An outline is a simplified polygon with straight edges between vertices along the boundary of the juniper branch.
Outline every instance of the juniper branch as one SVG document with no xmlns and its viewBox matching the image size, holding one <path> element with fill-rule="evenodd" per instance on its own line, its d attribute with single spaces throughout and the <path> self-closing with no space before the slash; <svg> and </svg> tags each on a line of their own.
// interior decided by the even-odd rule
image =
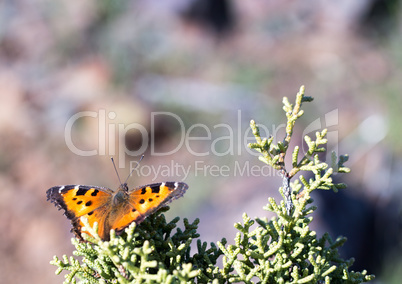
<svg viewBox="0 0 402 284">
<path fill-rule="evenodd" d="M 183 220 L 184 229 L 178 228 L 179 217 L 167 222 L 163 214 L 168 209 L 162 208 L 139 225 L 133 223 L 119 236 L 112 230 L 109 242 L 103 242 L 97 234 L 97 223 L 92 228 L 84 218 L 84 229 L 90 234 L 83 236 L 89 243 L 80 243 L 76 238 L 72 241 L 76 248 L 74 255 L 82 259 L 64 256 L 61 260 L 56 257 L 50 262 L 57 267 L 56 273 L 60 273 L 64 270 L 68 272 L 65 283 L 75 283 L 76 278 L 84 283 L 224 283 L 253 283 L 257 281 L 261 283 L 359 283 L 374 280 L 374 275 L 368 275 L 366 271 L 359 272 L 349 271 L 354 259 L 343 260 L 339 255 L 338 248 L 344 244 L 346 238 L 340 237 L 333 241 L 327 232 L 320 238 L 308 226 L 314 220 L 311 215 L 316 208 L 310 196 L 311 191 L 319 189 L 336 191 L 347 186 L 341 183 L 334 184 L 331 177 L 334 172 L 350 172 L 344 165 L 349 156 L 332 153 L 330 166 L 320 160 L 318 153 L 325 151 L 326 139 L 326 130 L 316 133 L 315 140 L 305 137 L 309 150 L 300 158 L 299 147 L 292 149 L 292 166 L 290 172 L 286 171 L 284 158 L 289 149 L 295 123 L 303 114 L 302 103 L 313 99 L 305 96 L 303 86 L 296 97 L 295 105 L 290 104 L 286 97 L 283 101 L 287 119 L 286 134 L 282 142 L 274 143 L 272 137 L 262 139 L 257 125 L 253 120 L 250 125 L 257 141 L 248 146 L 261 153 L 260 160 L 283 173 L 283 186 L 279 189 L 284 199 L 278 202 L 270 196 L 264 209 L 275 213 L 271 219 L 263 218 L 252 219 L 244 212 L 242 222 L 236 222 L 235 227 L 238 231 L 232 245 L 224 238 L 215 244 L 208 244 L 198 239 L 195 254 L 190 253 L 192 241 L 199 237 L 197 231 L 199 220 L 190 223 L 187 219 Z M 292 182 L 289 180 L 302 171 L 312 173 L 312 177 L 308 179 L 302 174 Z M 217 260 L 222 255 L 222 265 L 216 265 Z"/>
</svg>

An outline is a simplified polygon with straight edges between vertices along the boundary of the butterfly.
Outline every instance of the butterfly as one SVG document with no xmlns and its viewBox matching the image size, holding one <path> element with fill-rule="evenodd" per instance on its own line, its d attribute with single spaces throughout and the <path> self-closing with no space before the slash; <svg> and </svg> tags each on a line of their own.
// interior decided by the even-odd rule
<svg viewBox="0 0 402 284">
<path fill-rule="evenodd" d="M 56 186 L 47 190 L 47 200 L 52 202 L 59 210 L 63 209 L 66 216 L 72 223 L 72 231 L 79 240 L 84 241 L 82 234 L 82 229 L 84 225 L 81 219 L 84 216 L 92 227 L 96 221 L 98 224 L 98 234 L 102 240 L 107 241 L 110 237 L 110 230 L 114 229 L 118 235 L 128 226 L 133 222 L 138 224 L 161 207 L 182 196 L 188 188 L 188 185 L 182 182 L 161 182 L 146 185 L 129 190 L 127 183 L 122 183 L 116 191 L 104 187 L 80 185 L 72 185 Z"/>
</svg>

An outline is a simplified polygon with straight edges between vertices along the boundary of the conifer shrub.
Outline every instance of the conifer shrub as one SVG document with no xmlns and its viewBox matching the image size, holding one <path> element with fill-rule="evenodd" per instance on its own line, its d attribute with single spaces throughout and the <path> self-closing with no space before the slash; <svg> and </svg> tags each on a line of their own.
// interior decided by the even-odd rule
<svg viewBox="0 0 402 284">
<path fill-rule="evenodd" d="M 72 237 L 72 243 L 75 247 L 74 256 L 59 258 L 55 256 L 51 263 L 57 267 L 56 274 L 66 271 L 64 283 L 254 283 L 361 283 L 374 279 L 374 275 L 369 275 L 367 271 L 357 272 L 349 270 L 355 259 L 343 259 L 337 250 L 347 241 L 345 237 L 332 238 L 325 232 L 320 238 L 310 227 L 316 207 L 310 194 L 316 190 L 332 190 L 336 192 L 346 187 L 345 183 L 334 183 L 331 177 L 335 172 L 347 174 L 350 170 L 344 165 L 349 156 L 332 153 L 330 165 L 320 160 L 319 153 L 326 151 L 326 129 L 316 133 L 315 137 L 304 136 L 308 149 L 304 154 L 299 153 L 300 146 L 289 147 L 296 121 L 303 115 L 302 104 L 314 100 L 304 94 L 304 87 L 300 87 L 294 105 L 285 97 L 283 101 L 283 109 L 286 115 L 286 134 L 282 141 L 274 143 L 274 137 L 262 138 L 257 124 L 252 120 L 250 125 L 256 140 L 248 146 L 260 153 L 259 159 L 281 173 L 282 185 L 279 190 L 283 200 L 277 200 L 267 195 L 268 201 L 264 209 L 275 214 L 270 220 L 264 217 L 252 219 L 245 212 L 241 220 L 233 225 L 238 231 L 233 241 L 223 238 L 215 243 L 208 244 L 202 241 L 197 231 L 199 218 L 191 222 L 184 217 L 181 227 L 179 216 L 168 222 L 164 215 L 168 207 L 161 208 L 138 225 L 133 223 L 118 237 L 112 229 L 110 241 L 102 241 L 97 234 L 97 223 L 92 228 L 84 218 L 85 229 L 93 236 L 85 235 L 86 243 Z M 291 155 L 291 165 L 286 165 L 285 160 L 286 155 Z M 196 242 L 196 251 L 191 250 L 193 242 Z M 221 224 L 228 227 L 232 224 Z"/>
</svg>

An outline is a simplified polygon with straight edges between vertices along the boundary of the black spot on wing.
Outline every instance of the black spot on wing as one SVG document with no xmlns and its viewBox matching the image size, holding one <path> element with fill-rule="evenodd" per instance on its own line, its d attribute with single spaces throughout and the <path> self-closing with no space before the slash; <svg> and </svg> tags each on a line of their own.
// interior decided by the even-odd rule
<svg viewBox="0 0 402 284">
<path fill-rule="evenodd" d="M 146 192 L 146 187 L 145 187 L 141 189 L 141 194 L 145 194 Z"/>
<path fill-rule="evenodd" d="M 97 195 L 99 191 L 100 190 L 96 189 L 91 193 L 91 196 L 97 196 Z"/>
<path fill-rule="evenodd" d="M 152 193 L 159 193 L 160 191 L 160 185 L 155 185 L 151 187 L 152 191 Z"/>
<path fill-rule="evenodd" d="M 76 193 L 76 196 L 85 195 L 88 190 L 87 188 L 82 188 L 80 187 Z"/>
<path fill-rule="evenodd" d="M 89 201 L 85 203 L 85 207 L 86 205 L 87 207 L 92 205 L 92 201 Z"/>
</svg>

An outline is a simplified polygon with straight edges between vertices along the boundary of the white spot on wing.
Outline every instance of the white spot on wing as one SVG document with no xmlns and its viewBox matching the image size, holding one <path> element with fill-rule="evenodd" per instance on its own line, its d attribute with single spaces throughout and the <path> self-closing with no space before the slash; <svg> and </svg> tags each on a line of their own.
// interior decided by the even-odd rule
<svg viewBox="0 0 402 284">
<path fill-rule="evenodd" d="M 60 194 L 62 191 L 65 187 L 66 186 L 61 186 L 58 191 L 59 191 Z"/>
<path fill-rule="evenodd" d="M 178 186 L 178 182 L 175 182 L 174 185 L 175 185 L 175 189 L 178 188 L 179 184 Z"/>
<path fill-rule="evenodd" d="M 77 185 L 73 188 L 77 190 L 78 190 L 80 186 L 81 185 Z"/>
<path fill-rule="evenodd" d="M 165 186 L 166 184 L 167 183 L 163 182 L 162 181 L 161 186 Z"/>
</svg>

